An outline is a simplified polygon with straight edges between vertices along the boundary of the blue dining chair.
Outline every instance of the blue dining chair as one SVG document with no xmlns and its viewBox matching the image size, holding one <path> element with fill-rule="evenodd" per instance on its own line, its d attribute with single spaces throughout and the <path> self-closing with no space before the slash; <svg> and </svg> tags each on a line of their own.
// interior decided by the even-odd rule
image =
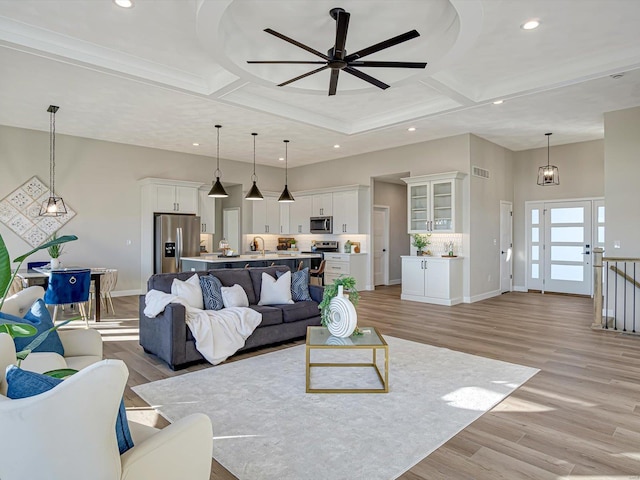
<svg viewBox="0 0 640 480">
<path fill-rule="evenodd" d="M 91 278 L 91 269 L 72 269 L 68 270 L 55 270 L 50 273 L 49 282 L 44 298 L 45 305 L 54 305 L 53 321 L 55 325 L 58 306 L 69 304 L 78 304 L 82 315 L 88 328 L 88 317 L 84 307 L 89 298 L 89 294 Z"/>
</svg>

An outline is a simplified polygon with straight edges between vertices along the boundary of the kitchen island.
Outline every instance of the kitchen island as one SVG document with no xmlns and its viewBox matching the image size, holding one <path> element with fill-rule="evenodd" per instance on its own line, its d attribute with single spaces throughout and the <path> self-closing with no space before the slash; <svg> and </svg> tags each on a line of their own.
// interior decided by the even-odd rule
<svg viewBox="0 0 640 480">
<path fill-rule="evenodd" d="M 218 254 L 204 254 L 199 257 L 182 257 L 182 271 L 202 271 L 214 269 L 231 268 L 243 268 L 248 265 L 250 267 L 262 267 L 274 265 L 286 265 L 293 271 L 297 270 L 300 262 L 303 261 L 303 267 L 309 267 L 312 258 L 321 258 L 321 254 L 305 254 L 291 251 L 284 253 L 267 253 L 263 255 L 259 253 L 246 255 L 232 256 L 218 256 Z"/>
</svg>

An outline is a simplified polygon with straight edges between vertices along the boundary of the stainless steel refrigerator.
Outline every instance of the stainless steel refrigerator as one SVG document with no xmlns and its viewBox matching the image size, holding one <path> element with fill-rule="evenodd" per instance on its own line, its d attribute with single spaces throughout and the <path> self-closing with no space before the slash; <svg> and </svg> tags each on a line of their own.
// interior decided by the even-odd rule
<svg viewBox="0 0 640 480">
<path fill-rule="evenodd" d="M 181 215 L 155 214 L 155 221 L 154 269 L 154 273 L 181 272 L 181 258 L 200 256 L 200 217 L 193 215 Z"/>
</svg>

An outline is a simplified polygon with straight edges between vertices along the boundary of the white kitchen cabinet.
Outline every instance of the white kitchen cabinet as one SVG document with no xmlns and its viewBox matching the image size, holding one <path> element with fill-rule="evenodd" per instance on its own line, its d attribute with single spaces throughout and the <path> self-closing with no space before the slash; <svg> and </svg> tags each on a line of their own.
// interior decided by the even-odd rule
<svg viewBox="0 0 640 480">
<path fill-rule="evenodd" d="M 325 253 L 324 256 L 325 263 L 324 278 L 324 285 L 332 284 L 334 280 L 341 276 L 352 276 L 356 281 L 356 288 L 359 290 L 365 290 L 367 287 L 367 261 L 368 255 L 363 253 L 359 254 Z"/>
<path fill-rule="evenodd" d="M 312 211 L 311 216 L 331 216 L 333 211 L 333 193 L 321 193 L 312 195 Z"/>
<path fill-rule="evenodd" d="M 466 174 L 459 172 L 450 172 L 442 174 L 410 177 L 401 179 L 407 183 L 408 217 L 408 233 L 459 233 L 462 229 L 462 180 Z"/>
<path fill-rule="evenodd" d="M 401 299 L 443 305 L 455 305 L 462 302 L 462 268 L 463 262 L 461 257 L 450 258 L 419 256 L 402 256 L 402 288 Z"/>
<path fill-rule="evenodd" d="M 290 230 L 290 207 L 293 203 L 284 203 L 278 202 L 279 208 L 279 234 L 287 234 L 291 233 Z"/>
<path fill-rule="evenodd" d="M 198 211 L 198 191 L 197 187 L 165 184 L 154 185 L 156 199 L 155 212 L 182 213 L 191 213 L 196 214 Z"/>
<path fill-rule="evenodd" d="M 208 196 L 209 187 L 199 190 L 199 208 L 198 212 L 201 220 L 201 233 L 211 234 L 215 234 L 215 200 L 217 199 Z"/>
<path fill-rule="evenodd" d="M 280 205 L 276 197 L 267 196 L 265 195 L 263 201 L 251 201 L 253 218 L 252 225 L 252 233 L 257 234 L 280 234 Z"/>
<path fill-rule="evenodd" d="M 289 234 L 310 234 L 310 218 L 312 215 L 312 196 L 295 195 L 295 202 L 289 204 Z"/>
<path fill-rule="evenodd" d="M 333 192 L 333 199 L 334 210 L 333 219 L 333 234 L 350 233 L 356 234 L 359 233 L 365 233 L 365 229 L 361 228 L 359 221 L 361 217 L 360 212 L 361 206 L 359 190 L 351 190 L 347 191 Z"/>
</svg>

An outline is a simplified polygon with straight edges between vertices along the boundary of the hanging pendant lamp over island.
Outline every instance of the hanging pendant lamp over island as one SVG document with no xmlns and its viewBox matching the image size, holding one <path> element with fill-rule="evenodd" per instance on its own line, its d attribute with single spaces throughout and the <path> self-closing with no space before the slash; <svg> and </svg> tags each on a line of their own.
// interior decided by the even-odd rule
<svg viewBox="0 0 640 480">
<path fill-rule="evenodd" d="M 289 140 L 282 140 L 285 144 L 285 186 L 283 191 L 278 200 L 278 202 L 287 203 L 295 202 L 294 198 L 291 194 L 288 189 L 288 146 Z"/>
<path fill-rule="evenodd" d="M 557 166 L 550 165 L 550 149 L 549 140 L 552 133 L 546 133 L 547 139 L 547 155 L 548 159 L 547 164 L 548 165 L 539 167 L 537 184 L 541 186 L 550 186 L 559 185 L 559 171 Z"/>
<path fill-rule="evenodd" d="M 50 182 L 50 195 L 48 199 L 44 201 L 39 212 L 39 216 L 61 216 L 67 214 L 67 210 L 64 202 L 62 198 L 56 196 L 55 191 L 55 115 L 59 108 L 58 106 L 50 105 L 47 110 L 50 114 Z"/>
<path fill-rule="evenodd" d="M 247 200 L 263 200 L 263 196 L 260 191 L 256 184 L 257 178 L 255 171 L 256 147 L 256 139 L 257 133 L 252 133 L 253 139 L 253 173 L 252 178 L 253 184 L 251 188 L 245 198 Z"/>
<path fill-rule="evenodd" d="M 216 181 L 212 184 L 212 188 L 208 194 L 209 197 L 218 198 L 224 198 L 228 197 L 228 195 L 220 181 L 221 172 L 219 168 L 219 161 L 220 139 L 220 131 L 221 125 L 214 125 L 217 130 L 217 159 L 216 170 L 213 175 L 216 177 Z"/>
</svg>

